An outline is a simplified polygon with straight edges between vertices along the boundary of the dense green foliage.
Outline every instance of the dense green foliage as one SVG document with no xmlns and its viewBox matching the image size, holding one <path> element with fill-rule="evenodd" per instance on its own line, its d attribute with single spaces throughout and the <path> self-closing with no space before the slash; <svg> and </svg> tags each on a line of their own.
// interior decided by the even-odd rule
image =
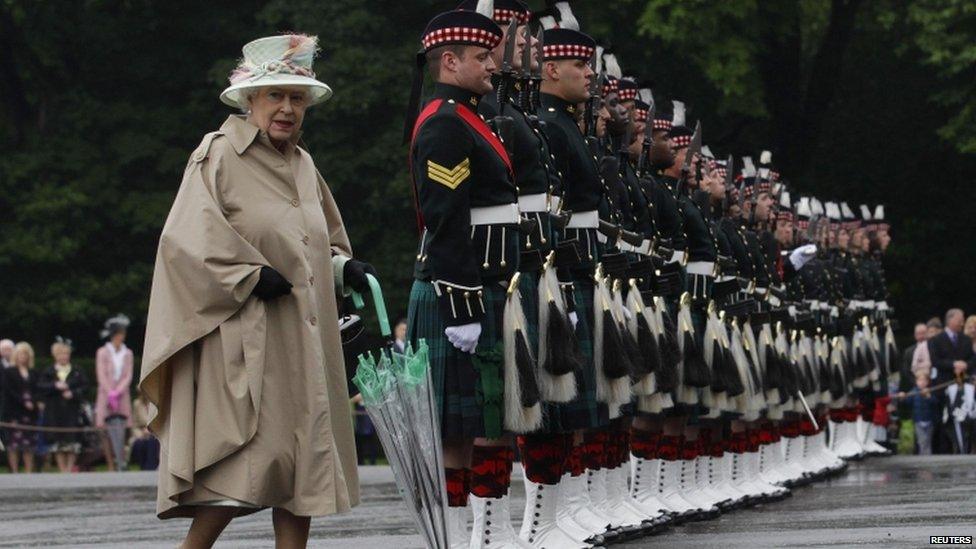
<svg viewBox="0 0 976 549">
<path fill-rule="evenodd" d="M 126 0 L 0 0 L 0 289 L 0 335 L 33 341 L 42 356 L 55 333 L 74 337 L 84 355 L 93 353 L 101 320 L 120 310 L 135 318 L 131 342 L 139 350 L 156 241 L 189 154 L 203 134 L 218 127 L 229 111 L 216 99 L 245 41 L 286 29 L 319 34 L 323 51 L 317 74 L 335 89 L 335 98 L 309 112 L 304 139 L 336 195 L 358 255 L 378 266 L 392 313 L 405 310 L 416 236 L 402 135 L 403 113 L 419 34 L 430 15 L 453 6 L 455 1 L 290 0 L 217 2 Z M 914 3 L 805 0 L 800 2 L 623 0 L 612 3 L 577 2 L 583 29 L 611 40 L 626 71 L 653 81 L 658 96 L 685 98 L 705 124 L 706 140 L 717 153 L 756 154 L 761 147 L 772 147 L 791 182 L 805 191 L 869 202 L 886 201 L 895 229 L 889 277 L 903 324 L 951 305 L 973 306 L 971 222 L 975 160 L 954 151 L 974 151 L 973 8 L 964 0 L 926 0 Z"/>
</svg>

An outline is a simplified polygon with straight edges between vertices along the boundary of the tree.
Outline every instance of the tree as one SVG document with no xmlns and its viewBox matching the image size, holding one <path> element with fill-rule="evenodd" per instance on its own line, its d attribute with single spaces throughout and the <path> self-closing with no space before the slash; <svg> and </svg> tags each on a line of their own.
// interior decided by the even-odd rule
<svg viewBox="0 0 976 549">
<path fill-rule="evenodd" d="M 976 80 L 972 77 L 976 71 L 976 4 L 966 0 L 923 0 L 906 3 L 907 18 L 916 28 L 914 34 L 914 43 L 925 55 L 925 63 L 935 67 L 941 80 L 941 88 L 933 94 L 934 101 L 958 111 L 940 128 L 939 135 L 952 143 L 963 153 L 976 153 Z M 894 27 L 899 20 L 889 16 L 882 21 L 889 27 Z"/>
<path fill-rule="evenodd" d="M 639 21 L 641 32 L 675 46 L 684 58 L 697 66 L 706 80 L 728 97 L 727 112 L 746 121 L 768 118 L 777 155 L 777 165 L 793 176 L 801 175 L 809 166 L 811 158 L 807 153 L 820 136 L 824 112 L 831 104 L 862 0 L 833 0 L 829 2 L 763 2 L 757 0 L 717 3 L 700 0 L 675 3 L 667 0 L 650 0 Z"/>
</svg>

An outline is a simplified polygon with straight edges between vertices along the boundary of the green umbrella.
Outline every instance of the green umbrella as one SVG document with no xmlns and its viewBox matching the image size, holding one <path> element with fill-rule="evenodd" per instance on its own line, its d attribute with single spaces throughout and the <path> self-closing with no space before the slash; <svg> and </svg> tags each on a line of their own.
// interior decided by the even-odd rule
<svg viewBox="0 0 976 549">
<path fill-rule="evenodd" d="M 422 339 L 415 350 L 409 345 L 402 353 L 396 351 L 392 341 L 392 334 L 380 286 L 373 276 L 367 275 L 381 331 L 388 342 L 383 348 L 361 355 L 353 381 L 360 391 L 367 414 L 373 421 L 378 436 L 393 470 L 399 491 L 428 547 L 447 548 L 447 533 L 445 515 L 447 505 L 446 486 L 443 475 L 442 444 L 432 387 L 427 344 Z M 358 309 L 365 305 L 361 295 L 353 293 L 353 300 Z"/>
</svg>

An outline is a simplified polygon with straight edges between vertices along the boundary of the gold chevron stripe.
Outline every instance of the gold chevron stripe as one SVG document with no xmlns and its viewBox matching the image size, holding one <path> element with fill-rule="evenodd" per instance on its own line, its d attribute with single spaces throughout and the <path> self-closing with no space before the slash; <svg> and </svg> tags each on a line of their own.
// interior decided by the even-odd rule
<svg viewBox="0 0 976 549">
<path fill-rule="evenodd" d="M 452 190 L 454 190 L 470 176 L 470 171 L 465 171 L 455 176 L 457 177 L 450 178 L 437 174 L 428 174 L 430 179 L 446 186 Z"/>
<path fill-rule="evenodd" d="M 428 177 L 432 180 L 446 186 L 452 190 L 456 189 L 458 186 L 470 176 L 470 160 L 467 158 L 452 169 L 448 169 L 428 159 Z"/>
<path fill-rule="evenodd" d="M 466 159 L 452 169 L 449 169 L 431 160 L 428 160 L 428 167 L 429 171 L 436 171 L 448 176 L 451 176 L 465 169 L 468 169 L 470 165 L 470 159 Z"/>
</svg>

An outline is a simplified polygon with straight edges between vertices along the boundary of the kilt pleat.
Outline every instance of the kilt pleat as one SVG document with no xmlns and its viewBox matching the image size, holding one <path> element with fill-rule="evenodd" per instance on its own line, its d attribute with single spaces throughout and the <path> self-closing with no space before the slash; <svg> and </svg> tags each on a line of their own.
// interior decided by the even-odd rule
<svg viewBox="0 0 976 549">
<path fill-rule="evenodd" d="M 415 345 L 422 339 L 427 341 L 433 387 L 441 425 L 442 436 L 446 439 L 467 439 L 485 436 L 485 426 L 481 374 L 474 365 L 471 354 L 461 352 L 450 343 L 444 333 L 447 325 L 440 310 L 433 285 L 427 281 L 415 280 L 410 295 L 408 311 L 408 340 Z M 501 324 L 507 290 L 498 283 L 484 285 L 484 298 L 486 316 L 482 323 L 482 331 L 478 345 L 478 352 L 488 350 L 500 345 L 502 340 Z M 498 383 L 501 387 L 503 379 L 503 368 L 498 369 Z"/>
</svg>

